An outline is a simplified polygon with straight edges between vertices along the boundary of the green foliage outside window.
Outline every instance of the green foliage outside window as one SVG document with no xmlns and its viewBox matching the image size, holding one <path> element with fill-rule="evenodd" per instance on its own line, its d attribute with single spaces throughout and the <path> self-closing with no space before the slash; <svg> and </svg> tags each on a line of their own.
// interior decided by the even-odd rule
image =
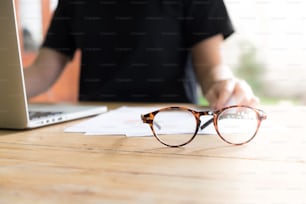
<svg viewBox="0 0 306 204">
<path fill-rule="evenodd" d="M 241 43 L 241 53 L 237 67 L 234 67 L 234 71 L 237 77 L 241 78 L 247 81 L 251 87 L 252 87 L 255 94 L 260 96 L 264 96 L 265 95 L 264 90 L 263 75 L 265 74 L 265 68 L 264 64 L 259 61 L 258 58 L 257 53 L 257 49 L 252 44 L 245 42 L 246 43 Z"/>
</svg>

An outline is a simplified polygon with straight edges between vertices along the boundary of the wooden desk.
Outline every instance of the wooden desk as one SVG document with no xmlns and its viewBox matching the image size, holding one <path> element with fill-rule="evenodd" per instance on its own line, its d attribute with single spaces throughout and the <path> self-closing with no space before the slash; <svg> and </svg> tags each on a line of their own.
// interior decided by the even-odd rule
<svg viewBox="0 0 306 204">
<path fill-rule="evenodd" d="M 85 136 L 81 134 L 63 133 L 64 128 L 78 122 L 76 121 L 29 131 L 0 131 L 0 203 L 142 203 L 221 203 L 306 203 L 306 133 L 303 123 L 306 117 L 306 107 L 266 107 L 269 119 L 288 127 L 284 129 L 276 128 L 272 131 L 261 131 L 252 142 L 244 146 L 232 146 L 225 143 L 216 136 L 199 136 L 190 144 L 182 148 L 168 148 L 163 146 L 152 137 L 128 138 L 121 136 Z"/>
</svg>

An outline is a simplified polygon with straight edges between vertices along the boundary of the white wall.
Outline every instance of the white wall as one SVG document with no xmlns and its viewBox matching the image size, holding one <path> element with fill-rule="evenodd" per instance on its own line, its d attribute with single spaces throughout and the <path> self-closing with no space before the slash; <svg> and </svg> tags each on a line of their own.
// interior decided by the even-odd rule
<svg viewBox="0 0 306 204">
<path fill-rule="evenodd" d="M 41 43 L 42 39 L 43 41 L 42 26 L 41 5 L 41 3 L 40 5 L 41 0 L 20 0 L 20 19 L 22 27 L 30 30 L 34 39 L 37 43 Z M 58 0 L 51 0 L 50 3 L 51 9 L 55 9 L 57 5 Z"/>
<path fill-rule="evenodd" d="M 40 0 L 20 0 L 20 18 L 21 24 L 23 28 L 27 28 L 32 34 L 33 37 L 36 42 L 41 42 L 42 38 L 42 22 L 41 11 Z"/>
</svg>

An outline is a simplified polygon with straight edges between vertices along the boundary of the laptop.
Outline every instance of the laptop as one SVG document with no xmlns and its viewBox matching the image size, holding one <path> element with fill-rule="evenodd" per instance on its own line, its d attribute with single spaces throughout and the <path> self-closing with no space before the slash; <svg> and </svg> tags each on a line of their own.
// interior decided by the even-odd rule
<svg viewBox="0 0 306 204">
<path fill-rule="evenodd" d="M 25 129 L 34 128 L 57 123 L 91 116 L 106 112 L 108 108 L 105 106 L 92 106 L 88 105 L 66 104 L 28 104 L 27 99 L 23 71 L 19 41 L 16 17 L 14 0 L 1 0 L 0 9 L 0 128 L 11 129 Z"/>
</svg>

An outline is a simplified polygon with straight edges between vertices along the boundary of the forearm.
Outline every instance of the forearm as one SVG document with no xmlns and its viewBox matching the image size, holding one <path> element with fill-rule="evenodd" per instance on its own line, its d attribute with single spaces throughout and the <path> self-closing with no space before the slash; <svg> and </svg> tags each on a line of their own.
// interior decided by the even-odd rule
<svg viewBox="0 0 306 204">
<path fill-rule="evenodd" d="M 205 95 L 212 85 L 218 82 L 234 78 L 234 75 L 229 66 L 221 63 L 220 64 L 212 65 L 207 68 L 208 69 L 203 69 L 200 67 L 195 67 L 195 71 L 197 75 L 197 79 L 204 95 Z"/>
<path fill-rule="evenodd" d="M 48 88 L 50 88 L 53 83 L 53 80 L 51 80 L 50 76 L 47 76 L 46 72 L 45 72 L 37 66 L 33 65 L 31 66 L 26 68 L 24 72 L 25 80 L 25 84 L 27 93 L 27 97 L 30 98 L 35 96 L 48 90 Z"/>
<path fill-rule="evenodd" d="M 228 79 L 233 77 L 231 69 L 227 66 L 223 64 L 221 53 L 221 46 L 223 39 L 221 35 L 216 35 L 198 44 L 193 48 L 192 53 L 193 66 L 199 83 L 204 95 L 212 84 L 216 82 Z"/>
<path fill-rule="evenodd" d="M 43 48 L 39 53 L 37 57 L 32 65 L 26 68 L 24 73 L 26 89 L 28 98 L 35 96 L 49 89 L 59 77 L 62 71 L 69 59 L 65 56 L 53 50 L 49 49 Z"/>
</svg>

